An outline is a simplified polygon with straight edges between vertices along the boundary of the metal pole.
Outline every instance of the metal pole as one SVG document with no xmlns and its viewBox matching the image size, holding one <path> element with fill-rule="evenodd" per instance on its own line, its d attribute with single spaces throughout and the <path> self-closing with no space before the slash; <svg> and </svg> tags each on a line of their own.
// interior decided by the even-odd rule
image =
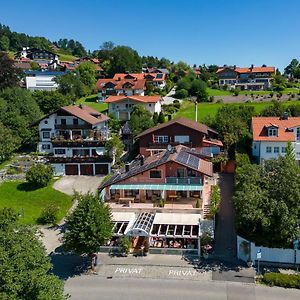
<svg viewBox="0 0 300 300">
<path fill-rule="evenodd" d="M 259 259 L 257 260 L 258 262 L 258 275 L 260 275 L 260 268 Z"/>
</svg>

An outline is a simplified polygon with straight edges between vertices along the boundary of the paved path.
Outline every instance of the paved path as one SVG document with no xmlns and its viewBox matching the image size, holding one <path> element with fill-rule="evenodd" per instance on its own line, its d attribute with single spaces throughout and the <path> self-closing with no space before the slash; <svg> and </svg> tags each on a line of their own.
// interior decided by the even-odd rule
<svg viewBox="0 0 300 300">
<path fill-rule="evenodd" d="M 171 280 L 163 279 L 156 279 L 116 278 L 107 278 L 96 276 L 77 276 L 66 281 L 65 291 L 71 295 L 71 300 L 80 300 L 84 299 L 89 300 L 142 300 L 151 300 L 155 299 L 160 300 L 183 300 L 181 299 L 195 300 L 279 300 L 283 299 L 296 300 L 300 299 L 300 291 L 291 289 L 273 288 L 262 286 L 257 286 L 253 284 L 233 283 L 210 281 Z"/>
<path fill-rule="evenodd" d="M 233 190 L 233 174 L 220 174 L 219 180 L 219 184 L 222 198 L 216 224 L 215 237 L 216 242 L 215 245 L 215 255 L 221 258 L 228 260 L 232 260 L 236 258 L 236 237 L 234 219 L 234 212 L 232 200 Z"/>
<path fill-rule="evenodd" d="M 75 176 L 64 176 L 60 179 L 55 182 L 53 186 L 55 189 L 69 195 L 73 195 L 74 191 L 76 191 L 84 194 L 89 192 L 96 193 L 98 188 L 102 181 L 104 177 L 96 176 L 77 176 L 73 175 Z"/>
<path fill-rule="evenodd" d="M 171 90 L 165 97 L 164 95 L 163 99 L 162 104 L 167 105 L 168 105 L 174 102 L 174 100 L 179 100 L 177 99 L 173 97 L 172 97 L 175 93 L 175 87 L 172 89 Z"/>
</svg>

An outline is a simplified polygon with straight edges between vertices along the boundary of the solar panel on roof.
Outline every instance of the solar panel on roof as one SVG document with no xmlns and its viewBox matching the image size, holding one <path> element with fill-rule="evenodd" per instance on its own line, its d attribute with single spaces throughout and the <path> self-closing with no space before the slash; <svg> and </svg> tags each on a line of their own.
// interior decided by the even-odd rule
<svg viewBox="0 0 300 300">
<path fill-rule="evenodd" d="M 198 169 L 199 163 L 199 158 L 189 154 L 189 157 L 187 165 L 192 167 L 196 169 Z"/>
<path fill-rule="evenodd" d="M 189 154 L 185 152 L 183 152 L 183 151 L 179 153 L 176 158 L 176 161 L 180 162 L 184 164 L 187 164 L 189 156 Z"/>
</svg>

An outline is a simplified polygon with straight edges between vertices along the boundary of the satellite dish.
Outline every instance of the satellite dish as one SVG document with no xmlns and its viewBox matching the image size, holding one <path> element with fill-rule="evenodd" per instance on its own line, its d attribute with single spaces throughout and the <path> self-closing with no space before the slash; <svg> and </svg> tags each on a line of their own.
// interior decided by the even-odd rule
<svg viewBox="0 0 300 300">
<path fill-rule="evenodd" d="M 168 143 L 167 149 L 170 153 L 172 150 L 172 146 L 169 144 Z"/>
</svg>

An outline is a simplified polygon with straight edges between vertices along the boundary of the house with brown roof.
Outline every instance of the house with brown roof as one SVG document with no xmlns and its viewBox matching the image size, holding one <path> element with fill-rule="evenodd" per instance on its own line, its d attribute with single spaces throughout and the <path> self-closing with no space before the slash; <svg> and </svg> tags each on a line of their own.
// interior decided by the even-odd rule
<svg viewBox="0 0 300 300">
<path fill-rule="evenodd" d="M 165 87 L 166 83 L 166 74 L 164 73 L 154 72 L 152 73 L 116 73 L 113 78 L 115 80 L 134 79 L 140 80 L 145 79 L 147 83 L 148 82 L 150 82 L 154 85 L 153 86 L 161 89 Z"/>
<path fill-rule="evenodd" d="M 291 141 L 295 154 L 296 160 L 300 161 L 300 117 L 289 117 L 286 112 L 282 117 L 252 117 L 252 130 L 253 136 L 252 151 L 252 155 L 256 158 L 259 163 L 261 163 L 265 160 L 277 158 L 286 154 L 287 143 Z"/>
<path fill-rule="evenodd" d="M 222 142 L 218 138 L 218 133 L 213 129 L 205 125 L 192 120 L 180 117 L 158 125 L 147 130 L 138 135 L 139 143 L 139 151 L 141 155 L 147 156 L 156 155 L 157 153 L 164 152 L 169 146 L 184 145 L 191 148 L 195 151 L 199 152 L 207 156 L 211 156 L 219 154 L 223 146 Z"/>
<path fill-rule="evenodd" d="M 144 92 L 146 88 L 146 80 L 144 79 L 131 78 L 129 79 L 123 78 L 118 78 L 116 79 L 99 79 L 96 84 L 96 89 L 98 93 L 98 100 L 99 102 L 103 102 L 107 97 L 112 96 L 120 96 L 118 95 L 127 96 L 131 96 L 135 95 L 144 96 Z"/>
<path fill-rule="evenodd" d="M 135 105 L 141 105 L 152 114 L 156 112 L 158 115 L 161 111 L 161 100 L 162 102 L 161 96 L 142 96 L 138 95 L 126 96 L 121 95 L 119 96 L 110 96 L 103 102 L 108 103 L 108 112 L 113 114 L 120 120 L 125 121 L 130 120 L 130 115 L 132 110 Z"/>
<path fill-rule="evenodd" d="M 155 202 L 154 198 L 165 200 L 167 203 L 172 200 L 174 195 L 187 199 L 187 202 L 191 204 L 191 207 L 195 207 L 196 203 L 193 198 L 201 199 L 205 176 L 211 177 L 213 174 L 213 169 L 212 162 L 206 160 L 193 153 L 191 149 L 182 145 L 169 148 L 167 151 L 151 156 L 145 158 L 141 156 L 116 173 L 98 188 L 106 200 L 118 202 L 120 198 L 131 197 L 137 201 L 147 202 L 151 203 Z"/>
<path fill-rule="evenodd" d="M 52 166 L 56 175 L 88 175 L 109 174 L 111 166 L 111 159 L 105 155 L 104 145 L 106 141 L 110 136 L 107 123 L 110 118 L 87 106 L 83 106 L 70 105 L 61 108 L 47 115 L 33 125 L 38 125 L 39 133 L 39 142 L 37 148 L 37 152 L 50 154 L 48 159 Z"/>
<path fill-rule="evenodd" d="M 272 78 L 275 73 L 275 67 L 270 67 L 264 65 L 260 67 L 256 67 L 252 65 L 250 68 L 246 67 L 241 68 L 234 66 L 233 67 L 227 66 L 222 67 L 217 70 L 217 75 L 219 79 L 219 86 L 222 87 L 226 85 L 231 89 L 239 88 L 242 90 L 264 90 L 270 88 L 272 82 Z"/>
</svg>

